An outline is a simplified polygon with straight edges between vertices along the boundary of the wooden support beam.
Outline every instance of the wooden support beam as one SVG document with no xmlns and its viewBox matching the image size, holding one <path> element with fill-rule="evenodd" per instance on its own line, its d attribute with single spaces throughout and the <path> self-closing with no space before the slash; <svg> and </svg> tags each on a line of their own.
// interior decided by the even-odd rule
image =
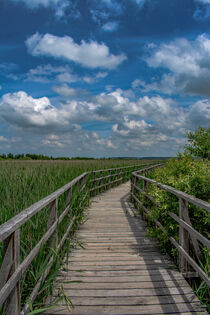
<svg viewBox="0 0 210 315">
<path fill-rule="evenodd" d="M 48 230 L 57 220 L 57 211 L 58 203 L 58 199 L 55 199 L 51 204 L 49 217 L 48 224 Z M 56 249 L 57 239 L 57 228 L 51 236 L 49 240 L 49 244 L 50 248 L 54 248 L 55 247 Z"/>
<path fill-rule="evenodd" d="M 189 234 L 187 230 L 183 228 L 180 224 L 179 227 L 179 244 L 189 255 Z M 183 255 L 182 256 L 182 252 L 179 252 L 179 268 L 182 273 L 187 272 L 189 271 L 189 267 L 187 261 Z M 188 211 L 187 206 L 188 208 L 188 205 L 184 199 L 180 198 L 179 199 L 179 217 L 180 219 L 184 219 L 184 212 Z"/>
<path fill-rule="evenodd" d="M 8 262 L 9 269 L 8 267 L 3 264 L 3 268 L 1 270 L 1 274 L 4 278 L 4 282 L 2 286 L 2 288 L 7 281 L 12 275 L 18 267 L 20 263 L 20 230 L 18 229 L 9 236 L 3 243 L 4 260 Z M 9 315 L 19 315 L 20 309 L 21 296 L 20 293 L 20 282 L 18 281 L 11 291 L 11 292 L 5 301 L 3 305 L 3 310 L 2 314 Z"/>
</svg>

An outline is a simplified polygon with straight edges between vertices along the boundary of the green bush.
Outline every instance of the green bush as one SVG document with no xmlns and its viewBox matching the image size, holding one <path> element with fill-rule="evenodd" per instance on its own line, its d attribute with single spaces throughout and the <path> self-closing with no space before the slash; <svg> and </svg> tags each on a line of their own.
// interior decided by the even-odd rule
<svg viewBox="0 0 210 315">
<path fill-rule="evenodd" d="M 189 132 L 187 136 L 188 138 L 188 144 L 185 148 L 185 152 L 190 154 L 191 156 L 203 158 L 210 158 L 210 128 L 207 129 L 200 127 L 193 133 L 194 132 Z"/>
<path fill-rule="evenodd" d="M 173 187 L 178 190 L 185 192 L 198 198 L 206 201 L 210 201 L 209 194 L 210 190 L 209 177 L 210 173 L 208 163 L 203 160 L 194 161 L 191 156 L 180 156 L 176 159 L 172 159 L 167 162 L 165 166 L 158 169 L 153 173 L 152 177 L 157 181 Z M 174 220 L 167 215 L 170 210 L 178 215 L 179 210 L 178 203 L 178 198 L 172 194 L 164 190 L 158 188 L 154 185 L 150 185 L 150 194 L 156 199 L 160 206 L 159 208 L 153 207 L 151 210 L 151 215 L 162 223 L 169 233 L 171 235 L 175 237 L 174 233 L 175 229 L 171 224 L 174 224 Z M 205 210 L 193 205 L 189 204 L 189 213 L 192 224 L 194 228 L 207 237 L 209 236 L 209 213 Z"/>
<path fill-rule="evenodd" d="M 150 174 L 150 177 L 161 183 L 165 184 L 202 200 L 210 202 L 210 188 L 209 177 L 210 173 L 209 166 L 210 138 L 210 129 L 206 129 L 201 127 L 193 133 L 188 133 L 188 145 L 186 146 L 183 154 L 178 154 L 176 159 L 171 159 L 162 167 L 157 169 Z M 178 197 L 167 191 L 159 188 L 153 184 L 148 184 L 147 188 L 150 195 L 158 202 L 159 206 L 155 206 L 146 196 L 140 198 L 146 207 L 150 210 L 148 218 L 149 223 L 149 227 L 148 231 L 151 237 L 155 237 L 159 240 L 162 251 L 167 252 L 178 262 L 178 253 L 174 246 L 169 242 L 168 237 L 172 235 L 178 242 L 179 238 L 179 228 L 178 224 L 174 219 L 170 217 L 168 213 L 172 212 L 179 215 L 179 202 Z M 209 212 L 189 203 L 189 216 L 193 227 L 208 239 L 210 235 L 210 216 Z M 197 257 L 191 246 L 190 254 L 207 274 L 209 271 L 209 265 L 210 257 L 206 247 L 201 244 L 199 244 L 202 253 L 202 257 Z M 209 290 L 204 281 L 194 281 L 193 284 L 199 298 L 208 306 Z M 162 224 L 167 233 L 162 233 L 159 228 L 154 229 L 154 220 L 158 220 Z"/>
</svg>

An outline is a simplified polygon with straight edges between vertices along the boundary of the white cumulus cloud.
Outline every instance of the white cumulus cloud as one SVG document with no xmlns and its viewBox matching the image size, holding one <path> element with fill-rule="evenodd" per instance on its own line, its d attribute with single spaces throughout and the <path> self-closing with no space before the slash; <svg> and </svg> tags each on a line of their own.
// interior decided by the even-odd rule
<svg viewBox="0 0 210 315">
<path fill-rule="evenodd" d="M 73 38 L 66 36 L 60 37 L 50 34 L 43 35 L 36 33 L 30 37 L 26 41 L 26 45 L 29 52 L 34 56 L 41 56 L 43 55 L 63 59 L 77 63 L 85 67 L 90 68 L 101 68 L 114 69 L 123 62 L 126 58 L 125 54 L 115 55 L 111 54 L 108 47 L 103 43 L 100 44 L 95 41 L 85 42 L 83 39 L 80 44 L 74 42 Z"/>
<path fill-rule="evenodd" d="M 54 66 L 50 64 L 45 64 L 47 65 L 39 65 L 35 68 L 30 69 L 26 74 L 22 75 L 25 81 L 40 82 L 48 82 L 53 81 L 68 82 L 70 83 L 75 82 L 79 80 L 78 76 L 72 72 L 71 68 L 67 65 L 63 66 Z"/>
<path fill-rule="evenodd" d="M 163 43 L 151 49 L 151 56 L 146 59 L 149 66 L 156 68 L 160 67 L 165 68 L 171 72 L 163 76 L 161 82 L 153 82 L 153 84 L 145 87 L 150 88 L 154 87 L 155 90 L 163 90 L 166 85 L 165 91 L 170 91 L 174 90 L 174 93 L 181 92 L 194 95 L 210 96 L 210 84 L 209 86 L 210 78 L 210 38 L 205 34 L 200 35 L 193 41 L 182 38 L 174 40 L 169 43 Z"/>
<path fill-rule="evenodd" d="M 102 27 L 103 30 L 107 32 L 112 32 L 117 30 L 119 25 L 119 23 L 117 22 L 109 22 L 105 23 Z"/>
</svg>

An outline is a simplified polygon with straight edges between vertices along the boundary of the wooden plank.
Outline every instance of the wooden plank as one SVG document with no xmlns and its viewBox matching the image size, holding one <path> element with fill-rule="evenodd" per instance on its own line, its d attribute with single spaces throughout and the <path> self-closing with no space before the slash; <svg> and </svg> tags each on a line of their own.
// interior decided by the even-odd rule
<svg viewBox="0 0 210 315">
<path fill-rule="evenodd" d="M 140 264 L 132 265 L 134 264 L 126 265 L 100 265 L 85 265 L 87 266 L 76 264 L 78 265 L 71 265 L 68 267 L 68 271 L 70 272 L 77 271 L 78 269 L 85 272 L 90 271 L 129 271 L 134 270 L 132 271 L 144 270 L 148 270 L 146 271 L 153 270 L 157 270 L 160 268 L 169 268 L 173 266 L 172 263 L 170 265 L 165 263 L 155 263 L 157 264 L 151 263 L 153 264 Z"/>
<path fill-rule="evenodd" d="M 169 258 L 166 256 L 161 256 L 156 253 L 156 255 L 150 256 L 142 256 L 134 254 L 122 254 L 118 255 L 114 253 L 102 254 L 88 253 L 82 254 L 76 253 L 75 255 L 71 254 L 69 259 L 69 263 L 74 262 L 81 262 L 81 264 L 92 263 L 101 263 L 105 262 L 114 263 L 117 261 L 120 263 L 124 264 L 124 262 L 129 262 L 136 261 L 136 263 L 140 263 L 142 262 L 146 263 L 150 261 L 169 261 Z M 85 261 L 82 260 L 85 258 Z"/>
<path fill-rule="evenodd" d="M 198 315 L 199 314 L 204 314 L 204 312 L 198 310 L 196 306 L 191 303 L 180 303 L 175 305 L 164 304 L 160 305 L 145 305 L 130 306 L 132 305 L 126 306 L 116 305 L 116 307 L 103 305 L 104 306 L 97 306 L 97 309 L 93 306 L 80 306 L 74 309 L 72 314 L 78 315 L 82 315 L 99 314 L 103 315 L 108 314 L 108 315 L 119 314 L 127 314 L 125 315 L 132 314 L 139 314 L 137 315 L 146 314 L 151 314 L 155 315 L 162 314 L 189 314 L 193 315 L 194 313 Z M 61 315 L 61 314 L 65 315 L 69 314 L 67 307 L 64 309 L 58 310 L 54 313 L 50 312 L 47 314 L 57 314 Z"/>
<path fill-rule="evenodd" d="M 103 276 L 80 276 L 80 273 L 74 274 L 74 277 L 72 274 L 68 274 L 66 273 L 64 278 L 62 275 L 57 277 L 57 280 L 60 284 L 60 282 L 71 281 L 81 281 L 87 283 L 111 283 L 113 282 L 118 283 L 122 283 L 139 282 L 137 283 L 146 282 L 151 282 L 151 275 L 147 274 L 146 276 L 144 273 L 141 275 L 133 275 L 135 274 L 127 275 L 128 274 L 122 275 L 118 275 L 109 277 Z M 157 272 L 154 274 L 152 274 L 152 282 L 171 281 L 183 280 L 183 278 L 182 274 L 177 272 L 176 274 L 164 273 L 158 274 Z"/>
<path fill-rule="evenodd" d="M 102 235 L 104 234 L 98 235 L 85 235 L 81 234 L 77 235 L 82 240 L 86 240 L 87 242 L 92 241 L 102 241 L 111 240 L 118 241 L 118 240 L 122 241 L 137 240 L 141 240 L 145 238 L 145 233 L 142 231 L 141 233 L 131 235 L 126 235 L 125 237 L 125 234 L 117 235 Z"/>
<path fill-rule="evenodd" d="M 122 288 L 114 289 L 88 289 L 90 290 L 82 289 L 77 290 L 75 289 L 66 289 L 65 292 L 67 296 L 72 297 L 74 296 L 79 297 L 87 296 L 94 297 L 111 297 L 118 296 L 122 297 L 131 296 L 155 296 L 174 295 L 179 294 L 177 295 L 188 293 L 186 294 L 192 293 L 192 289 L 188 286 L 184 287 L 178 288 L 180 287 L 172 288 L 160 288 L 156 289 L 152 288 L 145 289 L 147 288 L 129 289 L 120 289 Z M 55 290 L 54 292 L 55 296 L 57 295 Z"/>
<path fill-rule="evenodd" d="M 60 276 L 67 277 L 70 273 L 73 278 L 74 277 L 77 276 L 75 275 L 82 277 L 92 277 L 94 276 L 99 277 L 97 276 L 106 277 L 126 276 L 139 276 L 146 275 L 152 277 L 155 275 L 160 274 L 167 274 L 171 275 L 172 274 L 172 270 L 169 268 L 159 268 L 157 272 L 157 269 L 153 270 L 140 270 L 132 271 L 134 270 L 129 271 L 125 270 L 117 271 L 86 271 L 79 269 L 76 271 L 72 271 L 71 274 L 67 269 L 66 273 L 65 271 L 61 271 L 57 274 Z"/>
<path fill-rule="evenodd" d="M 191 294 L 180 295 L 176 295 L 172 296 L 171 295 L 159 296 L 155 297 L 153 296 L 149 296 L 127 297 L 112 297 L 108 298 L 104 297 L 83 297 L 82 299 L 79 297 L 72 297 L 71 300 L 74 306 L 84 306 L 111 305 L 136 305 L 143 306 L 141 305 L 162 304 L 168 304 L 189 303 L 198 303 L 199 301 L 193 293 L 189 293 Z M 62 301 L 61 304 L 63 304 Z"/>
<path fill-rule="evenodd" d="M 116 282 L 102 283 L 104 282 L 96 283 L 91 283 L 87 282 L 87 283 L 83 282 L 79 283 L 71 283 L 71 280 L 67 280 L 62 282 L 56 282 L 55 288 L 60 288 L 61 284 L 65 288 L 63 289 L 74 290 L 72 289 L 81 290 L 79 289 L 88 290 L 92 289 L 96 290 L 100 289 L 101 290 L 116 289 L 114 290 L 123 289 L 149 289 L 166 288 L 187 287 L 189 286 L 187 282 L 186 281 L 182 279 L 178 280 L 176 278 L 176 281 L 171 280 L 169 281 L 161 281 L 153 282 L 149 281 L 141 282 L 131 282 L 127 283 L 123 282 L 119 283 L 120 282 L 114 283 Z"/>
<path fill-rule="evenodd" d="M 170 263 L 172 262 L 168 259 L 164 259 L 159 257 L 155 259 L 145 260 L 147 259 L 139 259 L 137 256 L 133 257 L 128 257 L 128 256 L 123 259 L 123 256 L 121 260 L 118 259 L 122 256 L 119 256 L 114 259 L 109 257 L 108 256 L 106 260 L 103 256 L 101 259 L 93 258 L 91 261 L 90 258 L 86 256 L 86 257 L 85 261 L 81 260 L 81 255 L 79 258 L 75 259 L 70 256 L 69 260 L 68 262 L 70 266 L 74 266 L 74 265 L 79 263 L 80 266 L 92 266 L 90 265 L 97 266 L 104 266 L 108 265 L 110 266 L 114 265 L 121 266 L 127 265 L 129 266 L 134 264 L 137 265 L 151 265 L 157 263 Z"/>
</svg>

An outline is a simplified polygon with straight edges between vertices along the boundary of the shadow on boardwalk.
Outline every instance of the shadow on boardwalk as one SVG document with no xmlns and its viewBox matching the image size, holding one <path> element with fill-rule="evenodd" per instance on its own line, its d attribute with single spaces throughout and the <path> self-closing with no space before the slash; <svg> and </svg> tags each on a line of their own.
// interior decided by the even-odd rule
<svg viewBox="0 0 210 315">
<path fill-rule="evenodd" d="M 134 216 L 136 216 L 140 222 L 143 220 L 141 215 L 137 213 L 137 211 L 134 207 L 130 200 L 130 193 L 128 193 L 120 199 L 122 208 L 129 223 L 134 236 L 135 237 L 139 247 L 138 249 L 131 246 L 137 255 L 138 254 L 144 261 L 150 278 L 154 285 L 154 289 L 160 305 L 161 305 L 163 313 L 168 314 L 169 312 L 169 304 L 173 309 L 173 313 L 179 313 L 180 311 L 175 298 L 175 294 L 172 294 L 163 276 L 162 269 L 157 268 L 157 260 L 154 255 L 155 254 L 159 253 L 160 257 L 162 256 L 164 260 L 165 259 L 171 259 L 167 256 L 163 255 L 158 251 L 155 241 L 154 241 L 154 249 L 149 248 L 145 248 L 141 240 L 139 240 L 138 235 L 139 223 L 134 220 Z M 182 295 L 182 302 L 186 303 L 186 307 L 189 312 L 195 311 L 191 304 L 195 298 L 193 295 L 186 295 L 184 291 L 179 282 L 174 274 L 174 272 L 170 272 L 170 269 L 168 269 L 169 263 L 168 260 L 165 266 L 169 275 L 169 277 L 173 284 L 177 289 L 177 295 Z M 171 261 L 171 269 L 174 270 L 176 269 Z M 160 290 L 164 287 L 164 291 Z M 145 232 L 145 236 L 147 239 L 146 232 Z M 150 253 L 150 255 L 147 254 Z"/>
</svg>

